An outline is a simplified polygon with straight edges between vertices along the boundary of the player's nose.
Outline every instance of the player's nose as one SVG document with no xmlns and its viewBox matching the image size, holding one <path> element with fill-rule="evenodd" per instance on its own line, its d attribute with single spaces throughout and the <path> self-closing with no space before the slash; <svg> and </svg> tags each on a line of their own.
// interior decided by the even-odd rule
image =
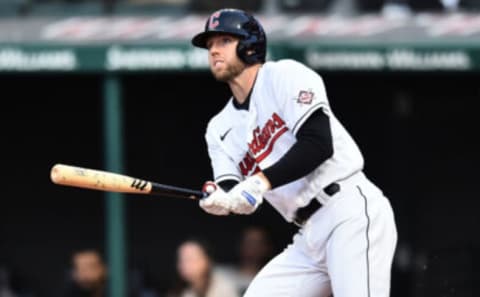
<svg viewBox="0 0 480 297">
<path fill-rule="evenodd" d="M 209 53 L 211 56 L 215 56 L 219 54 L 219 50 L 218 46 L 217 46 L 214 44 L 212 44 L 209 49 Z"/>
</svg>

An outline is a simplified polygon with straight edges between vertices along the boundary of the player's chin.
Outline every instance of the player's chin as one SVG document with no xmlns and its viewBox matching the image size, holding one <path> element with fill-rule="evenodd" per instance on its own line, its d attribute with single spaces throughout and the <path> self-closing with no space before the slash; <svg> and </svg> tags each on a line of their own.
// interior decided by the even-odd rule
<svg viewBox="0 0 480 297">
<path fill-rule="evenodd" d="M 225 71 L 213 71 L 212 69 L 212 73 L 216 80 L 222 82 L 227 82 L 232 79 L 231 74 L 229 72 Z"/>
</svg>

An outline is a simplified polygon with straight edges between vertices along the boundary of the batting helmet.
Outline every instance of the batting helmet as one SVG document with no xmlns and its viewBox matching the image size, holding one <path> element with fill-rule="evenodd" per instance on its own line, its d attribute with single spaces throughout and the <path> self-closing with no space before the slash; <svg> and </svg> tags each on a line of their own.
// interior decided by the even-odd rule
<svg viewBox="0 0 480 297">
<path fill-rule="evenodd" d="M 266 35 L 260 23 L 251 15 L 244 11 L 236 9 L 222 9 L 211 14 L 206 23 L 204 32 L 202 32 L 193 37 L 192 44 L 195 46 L 203 48 L 207 48 L 206 44 L 208 37 L 218 34 L 228 34 L 239 37 L 240 39 L 237 49 L 237 54 L 240 59 L 247 64 L 261 63 L 265 62 L 266 52 Z"/>
</svg>

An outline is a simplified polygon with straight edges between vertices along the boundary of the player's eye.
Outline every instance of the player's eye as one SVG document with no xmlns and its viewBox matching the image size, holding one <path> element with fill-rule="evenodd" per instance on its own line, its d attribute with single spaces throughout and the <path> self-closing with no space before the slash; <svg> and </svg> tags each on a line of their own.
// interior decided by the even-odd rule
<svg viewBox="0 0 480 297">
<path fill-rule="evenodd" d="M 209 39 L 206 43 L 206 48 L 209 49 L 212 47 L 212 43 L 214 43 L 210 40 Z"/>
<path fill-rule="evenodd" d="M 214 45 L 220 46 L 224 46 L 227 45 L 232 42 L 233 42 L 234 39 L 232 37 L 228 36 L 224 36 L 219 38 L 218 39 L 214 38 L 211 39 L 206 42 L 206 47 L 209 51 Z"/>
<path fill-rule="evenodd" d="M 222 38 L 222 42 L 224 45 L 228 44 L 234 40 L 230 37 L 226 36 Z"/>
</svg>

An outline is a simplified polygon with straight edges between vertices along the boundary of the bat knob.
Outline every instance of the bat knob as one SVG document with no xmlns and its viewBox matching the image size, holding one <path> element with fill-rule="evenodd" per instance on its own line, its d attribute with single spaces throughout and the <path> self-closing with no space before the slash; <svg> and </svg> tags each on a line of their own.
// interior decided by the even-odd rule
<svg viewBox="0 0 480 297">
<path fill-rule="evenodd" d="M 217 186 L 214 182 L 210 181 L 208 181 L 203 185 L 202 190 L 202 191 L 208 194 L 210 194 L 216 191 L 217 187 Z"/>
</svg>

